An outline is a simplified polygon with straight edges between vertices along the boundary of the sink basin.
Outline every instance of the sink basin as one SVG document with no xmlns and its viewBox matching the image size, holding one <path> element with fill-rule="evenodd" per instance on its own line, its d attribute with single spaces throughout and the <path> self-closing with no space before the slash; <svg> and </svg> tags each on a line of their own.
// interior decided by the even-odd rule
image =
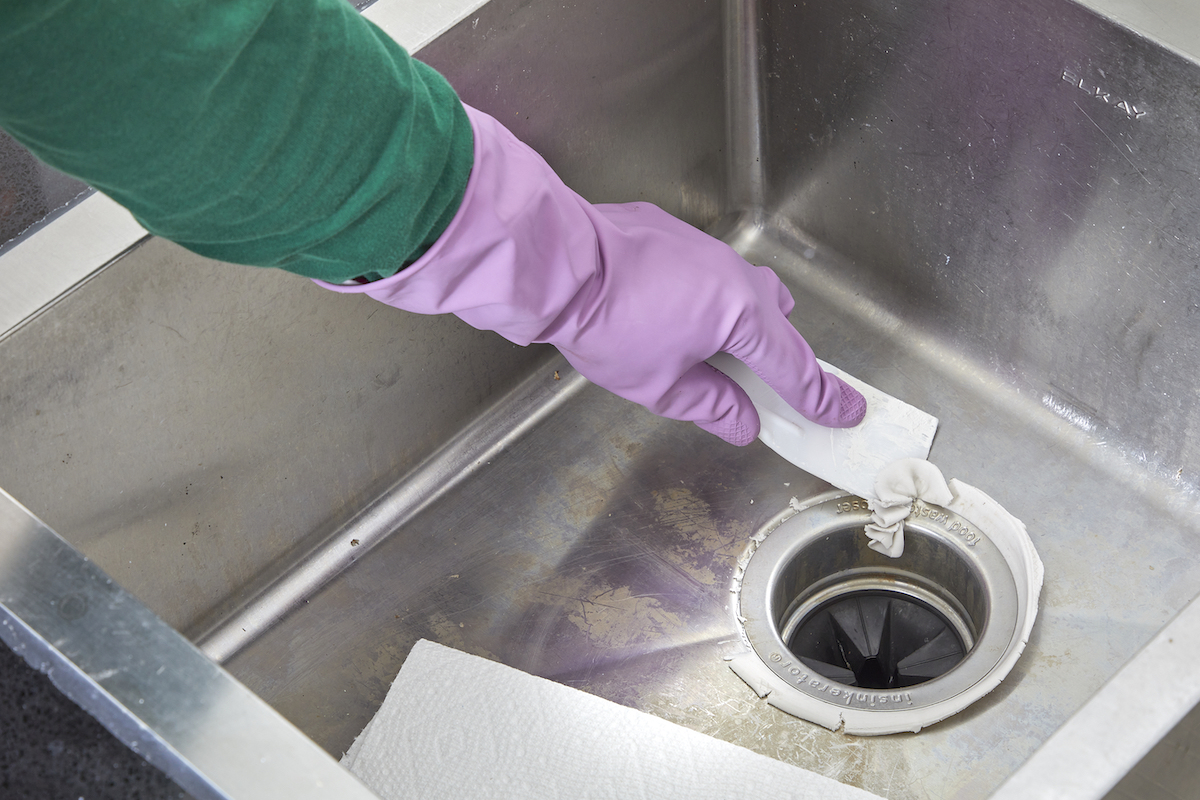
<svg viewBox="0 0 1200 800">
<path fill-rule="evenodd" d="M 1200 162 L 1200 65 L 1069 0 L 990 3 L 981 0 L 703 3 L 637 0 L 576 4 L 493 0 L 421 51 L 470 103 L 491 113 L 544 154 L 570 185 L 595 202 L 650 200 L 729 241 L 751 261 L 776 268 L 798 300 L 792 319 L 820 357 L 942 420 L 930 457 L 947 474 L 983 489 L 1024 522 L 1046 566 L 1040 616 L 1025 653 L 999 688 L 964 711 L 915 735 L 857 738 L 824 729 L 767 706 L 726 665 L 743 651 L 730 588 L 746 542 L 790 504 L 830 489 L 758 444 L 735 449 L 687 425 L 658 418 L 585 382 L 551 348 L 521 348 L 450 319 L 407 316 L 362 298 L 330 295 L 295 277 L 205 261 L 159 239 L 141 245 L 0 341 L 0 425 L 8 440 L 0 484 L 326 750 L 340 756 L 371 716 L 419 637 L 507 663 L 895 799 L 989 796 L 1200 592 L 1200 401 L 1200 197 L 1194 182 Z"/>
</svg>

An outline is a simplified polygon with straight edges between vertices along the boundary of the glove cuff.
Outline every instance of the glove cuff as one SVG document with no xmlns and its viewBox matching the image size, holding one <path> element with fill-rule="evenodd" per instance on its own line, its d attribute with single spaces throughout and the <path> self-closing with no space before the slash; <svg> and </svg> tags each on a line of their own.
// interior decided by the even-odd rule
<svg viewBox="0 0 1200 800">
<path fill-rule="evenodd" d="M 317 285 L 335 292 L 364 294 L 391 306 L 419 314 L 455 314 L 474 327 L 494 331 L 521 345 L 547 340 L 545 334 L 562 311 L 597 272 L 598 248 L 594 224 L 604 224 L 592 207 L 564 184 L 543 159 L 491 116 L 465 105 L 474 136 L 474 161 L 462 203 L 446 230 L 421 258 L 391 277 L 365 284 L 338 285 L 316 280 Z M 532 264 L 555 264 L 554 270 L 530 268 Z"/>
</svg>

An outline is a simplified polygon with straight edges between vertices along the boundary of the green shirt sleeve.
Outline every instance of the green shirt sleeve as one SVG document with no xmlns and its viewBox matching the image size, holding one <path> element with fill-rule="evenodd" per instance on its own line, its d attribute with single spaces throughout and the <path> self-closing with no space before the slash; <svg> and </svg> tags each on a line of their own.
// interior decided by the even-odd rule
<svg viewBox="0 0 1200 800">
<path fill-rule="evenodd" d="M 462 199 L 473 158 L 472 132 L 464 110 L 448 83 L 341 0 L 8 0 L 0 4 L 0 125 L 49 165 L 86 181 L 130 210 L 146 229 L 208 257 L 243 264 L 275 267 L 337 283 L 361 277 L 371 280 L 391 275 L 421 255 L 449 224 Z"/>
</svg>

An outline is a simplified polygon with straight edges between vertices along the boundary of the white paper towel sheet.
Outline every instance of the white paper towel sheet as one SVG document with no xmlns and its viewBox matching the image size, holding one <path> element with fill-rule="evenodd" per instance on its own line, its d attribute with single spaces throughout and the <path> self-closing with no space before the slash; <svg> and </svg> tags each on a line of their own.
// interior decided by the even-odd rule
<svg viewBox="0 0 1200 800">
<path fill-rule="evenodd" d="M 879 800 L 878 796 L 574 689 L 423 640 L 414 647 L 380 709 L 343 759 L 343 764 L 385 800 L 420 798 L 553 800 L 582 798 L 711 800 L 737 798 L 795 798 L 799 800 Z"/>
</svg>

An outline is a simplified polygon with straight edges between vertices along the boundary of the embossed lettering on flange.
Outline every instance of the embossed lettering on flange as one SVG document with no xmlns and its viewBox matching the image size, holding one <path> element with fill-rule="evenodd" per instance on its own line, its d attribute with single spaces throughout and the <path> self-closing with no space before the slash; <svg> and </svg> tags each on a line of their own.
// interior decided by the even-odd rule
<svg viewBox="0 0 1200 800">
<path fill-rule="evenodd" d="M 1070 68 L 1063 68 L 1060 78 L 1095 100 L 1102 102 L 1132 119 L 1140 119 L 1146 115 L 1147 111 L 1127 99 L 1120 98 L 1104 87 L 1094 82 L 1089 81 Z"/>
<path fill-rule="evenodd" d="M 910 517 L 914 519 L 924 519 L 936 524 L 948 533 L 954 534 L 962 538 L 968 546 L 973 547 L 982 540 L 982 534 L 974 530 L 968 525 L 957 520 L 951 521 L 948 513 L 941 509 L 928 506 L 919 500 L 914 500 L 913 507 Z"/>
<path fill-rule="evenodd" d="M 846 706 L 871 709 L 913 705 L 912 694 L 908 692 L 894 692 L 859 689 L 825 679 L 821 676 L 809 671 L 801 662 L 796 662 L 777 651 L 770 654 L 769 661 L 779 669 L 774 669 L 776 674 L 791 680 L 795 685 L 805 688 L 810 695 L 824 693 Z"/>
</svg>

